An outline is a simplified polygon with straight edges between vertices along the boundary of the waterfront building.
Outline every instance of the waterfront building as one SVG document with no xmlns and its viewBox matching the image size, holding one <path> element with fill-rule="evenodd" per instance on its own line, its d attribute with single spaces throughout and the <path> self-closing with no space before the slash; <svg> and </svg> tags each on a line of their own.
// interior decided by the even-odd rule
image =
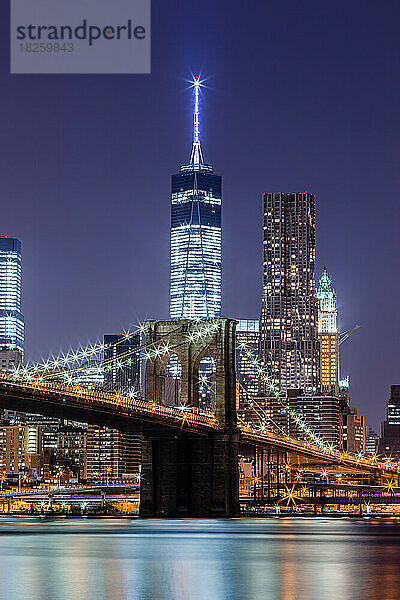
<svg viewBox="0 0 400 600">
<path fill-rule="evenodd" d="M 316 294 L 318 302 L 318 333 L 320 344 L 320 380 L 322 392 L 328 392 L 338 395 L 339 391 L 339 333 L 337 321 L 337 311 L 336 294 L 325 267 L 319 282 L 318 290 Z"/>
<path fill-rule="evenodd" d="M 222 250 L 221 209 L 221 177 L 215 174 L 212 166 L 204 162 L 201 145 L 199 120 L 200 108 L 200 80 L 198 76 L 193 81 L 194 95 L 193 136 L 192 149 L 189 163 L 181 166 L 179 173 L 172 176 L 171 189 L 171 226 L 170 249 L 170 319 L 213 318 L 219 317 L 221 313 L 221 272 Z"/>
<path fill-rule="evenodd" d="M 386 420 L 382 421 L 381 434 L 381 439 L 379 447 L 379 453 L 388 456 L 393 456 L 396 460 L 400 460 L 400 385 L 392 385 L 390 391 L 390 396 L 387 403 L 387 409 Z"/>
<path fill-rule="evenodd" d="M 315 296 L 314 266 L 315 258 L 315 196 L 309 192 L 295 193 L 280 193 L 264 193 L 263 284 L 262 312 L 260 326 L 260 346 L 261 358 L 270 375 L 272 382 L 283 395 L 290 389 L 302 389 L 306 395 L 318 393 L 320 386 L 319 368 L 318 311 L 317 300 Z"/>
<path fill-rule="evenodd" d="M 11 425 L 0 426 L 0 472 L 9 475 L 14 475 L 28 470 L 31 474 L 40 475 L 43 467 L 43 433 L 41 427 L 35 427 Z"/>
<path fill-rule="evenodd" d="M 75 426 L 71 424 L 62 424 L 59 429 L 57 439 L 56 465 L 67 469 L 80 480 L 84 480 L 87 478 L 86 467 L 86 448 L 87 426 Z"/>
<path fill-rule="evenodd" d="M 21 246 L 21 242 L 15 238 L 2 236 L 0 239 L 0 347 L 6 347 L 10 349 L 16 349 L 23 352 L 24 346 L 24 318 L 21 312 L 22 261 Z"/>
<path fill-rule="evenodd" d="M 88 479 L 127 478 L 133 477 L 139 470 L 139 466 L 141 461 L 141 450 L 137 435 L 108 428 L 88 424 L 86 440 L 86 474 Z"/>
</svg>

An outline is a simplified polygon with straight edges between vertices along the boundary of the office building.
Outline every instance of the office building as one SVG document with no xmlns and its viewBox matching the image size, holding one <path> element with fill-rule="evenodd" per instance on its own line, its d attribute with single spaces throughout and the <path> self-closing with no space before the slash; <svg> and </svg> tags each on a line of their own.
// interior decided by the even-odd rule
<svg viewBox="0 0 400 600">
<path fill-rule="evenodd" d="M 86 467 L 86 447 L 87 427 L 80 426 L 74 426 L 71 424 L 62 424 L 59 429 L 57 439 L 56 465 L 68 470 L 76 477 L 80 480 L 84 480 L 87 478 Z"/>
<path fill-rule="evenodd" d="M 365 417 L 358 414 L 356 407 L 349 407 L 346 413 L 342 417 L 342 427 L 343 431 L 342 436 L 342 449 L 352 454 L 365 454 L 366 436 Z"/>
<path fill-rule="evenodd" d="M 21 248 L 21 242 L 17 239 L 10 237 L 0 237 L 0 347 L 5 347 L 23 352 L 24 346 L 24 318 L 21 312 L 22 261 Z"/>
<path fill-rule="evenodd" d="M 11 349 L 6 346 L 0 347 L 0 371 L 6 371 L 11 372 L 18 368 L 18 366 L 22 364 L 23 355 L 21 350 L 15 349 Z"/>
<path fill-rule="evenodd" d="M 236 366 L 237 388 L 238 416 L 242 421 L 256 426 L 260 423 L 260 417 L 261 411 L 255 410 L 258 402 L 253 399 L 260 393 L 259 384 L 259 379 L 257 370 L 247 353 L 250 352 L 255 359 L 258 359 L 259 345 L 259 320 L 249 319 L 240 319 L 236 326 Z M 262 404 L 266 403 L 261 400 Z"/>
<path fill-rule="evenodd" d="M 221 212 L 221 177 L 215 174 L 212 166 L 204 163 L 201 145 L 199 125 L 200 83 L 198 76 L 194 81 L 194 119 L 192 151 L 189 164 L 182 165 L 179 173 L 172 176 L 171 191 L 171 228 L 170 251 L 170 319 L 211 318 L 219 317 L 221 313 L 221 271 L 222 249 Z"/>
<path fill-rule="evenodd" d="M 260 346 L 261 358 L 270 375 L 272 382 L 280 393 L 286 394 L 288 389 L 302 389 L 306 395 L 314 394 L 320 389 L 319 364 L 318 313 L 317 300 L 315 296 L 314 266 L 315 256 L 315 196 L 307 191 L 302 193 L 264 193 L 263 284 L 262 312 L 260 326 Z"/>
<path fill-rule="evenodd" d="M 392 385 L 390 391 L 390 396 L 387 403 L 387 411 L 386 420 L 382 422 L 381 437 L 379 448 L 379 453 L 387 456 L 391 456 L 396 460 L 400 460 L 400 385 Z"/>
<path fill-rule="evenodd" d="M 378 435 L 374 430 L 372 427 L 368 426 L 366 428 L 366 438 L 365 453 L 368 454 L 376 455 L 378 451 L 380 440 L 379 436 Z"/>
<path fill-rule="evenodd" d="M 120 334 L 116 334 L 104 335 L 104 385 L 107 390 L 115 390 L 127 392 L 132 391 L 140 392 L 140 333 L 136 333 L 128 336 Z"/>
<path fill-rule="evenodd" d="M 5 346 L 0 348 L 0 371 L 13 372 L 22 362 L 23 356 L 21 350 L 15 349 L 11 349 Z M 4 424 L 11 425 L 25 425 L 25 413 L 14 411 L 8 409 L 0 410 L 0 419 Z"/>
<path fill-rule="evenodd" d="M 241 344 L 244 344 L 247 350 L 251 352 L 256 360 L 258 356 L 259 338 L 259 321 L 252 319 L 242 319 L 238 321 L 236 328 L 236 372 L 237 378 L 240 383 L 246 389 L 247 393 L 253 396 L 257 395 L 259 386 L 258 375 L 255 366 L 245 353 L 241 351 Z"/>
<path fill-rule="evenodd" d="M 89 360 L 82 364 L 79 369 L 73 377 L 74 383 L 84 386 L 88 388 L 103 388 L 104 384 L 104 368 L 103 363 L 95 360 Z"/>
<path fill-rule="evenodd" d="M 321 391 L 331 393 L 338 395 L 339 391 L 339 334 L 337 322 L 337 313 L 336 294 L 329 277 L 326 268 L 324 268 L 319 284 L 317 292 L 318 308 L 318 333 L 320 344 L 320 375 Z"/>
</svg>

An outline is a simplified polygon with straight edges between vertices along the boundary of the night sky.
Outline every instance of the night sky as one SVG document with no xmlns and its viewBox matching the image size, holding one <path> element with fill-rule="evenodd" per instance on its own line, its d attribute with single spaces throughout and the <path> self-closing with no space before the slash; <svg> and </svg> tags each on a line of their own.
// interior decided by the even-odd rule
<svg viewBox="0 0 400 600">
<path fill-rule="evenodd" d="M 200 71 L 209 85 L 203 94 L 201 123 L 204 156 L 223 177 L 223 315 L 236 318 L 259 318 L 262 265 L 262 191 L 312 191 L 317 197 L 317 278 L 325 264 L 336 286 L 341 331 L 360 323 L 362 327 L 341 346 L 341 375 L 350 374 L 352 402 L 375 428 L 383 417 L 390 384 L 400 383 L 399 364 L 399 189 L 400 3 L 391 0 L 313 1 L 152 0 L 152 75 L 35 75 L 9 75 L 9 15 L 3 1 L 0 11 L 0 142 L 1 234 L 19 237 L 23 246 L 23 310 L 26 322 L 26 358 L 35 359 L 122 330 L 145 318 L 168 318 L 169 286 L 169 211 L 170 175 L 189 159 L 191 138 L 191 94 L 185 80 Z"/>
</svg>

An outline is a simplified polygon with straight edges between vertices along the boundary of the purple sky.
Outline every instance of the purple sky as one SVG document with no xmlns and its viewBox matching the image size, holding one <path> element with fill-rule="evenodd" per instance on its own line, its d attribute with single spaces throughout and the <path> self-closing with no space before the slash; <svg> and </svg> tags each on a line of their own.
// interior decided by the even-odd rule
<svg viewBox="0 0 400 600">
<path fill-rule="evenodd" d="M 344 331 L 358 322 L 363 326 L 341 348 L 341 374 L 350 374 L 352 401 L 375 427 L 383 417 L 390 384 L 400 383 L 399 364 L 400 320 L 398 316 L 399 284 L 399 153 L 400 37 L 398 31 L 400 8 L 398 1 L 354 0 L 333 2 L 286 0 L 272 2 L 153 0 L 151 76 L 39 76 L 9 75 L 8 14 L 3 2 L 0 11 L 0 178 L 2 206 L 1 234 L 14 235 L 22 240 L 24 268 L 23 309 L 26 321 L 26 356 L 34 359 L 92 340 L 106 332 L 119 331 L 144 318 L 167 318 L 169 285 L 169 177 L 189 158 L 191 135 L 190 95 L 185 82 L 192 72 L 201 72 L 209 78 L 203 101 L 202 124 L 204 156 L 223 177 L 224 288 L 223 314 L 234 318 L 257 318 L 261 309 L 262 191 L 313 191 L 317 199 L 317 276 L 325 264 L 337 289 L 340 327 Z"/>
</svg>

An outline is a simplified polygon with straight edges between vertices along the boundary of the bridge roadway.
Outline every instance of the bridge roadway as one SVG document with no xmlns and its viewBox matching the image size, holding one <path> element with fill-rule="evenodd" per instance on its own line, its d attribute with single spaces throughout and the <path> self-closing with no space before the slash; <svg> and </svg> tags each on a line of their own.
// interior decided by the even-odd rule
<svg viewBox="0 0 400 600">
<path fill-rule="evenodd" d="M 18 381 L 9 374 L 0 372 L 0 407 L 25 412 L 41 413 L 59 418 L 91 423 L 144 434 L 148 437 L 165 433 L 171 434 L 171 430 L 178 436 L 206 436 L 214 432 L 224 432 L 224 425 L 218 421 L 213 413 L 193 408 L 186 409 L 162 405 L 103 391 L 95 391 L 76 385 L 71 386 L 55 382 L 32 378 L 28 381 Z M 239 424 L 239 446 L 275 448 L 282 452 L 326 465 L 333 463 L 353 472 L 374 475 L 398 475 L 399 468 L 341 453 L 335 450 L 322 450 L 308 443 L 268 431 L 257 433 Z"/>
<path fill-rule="evenodd" d="M 140 483 L 125 484 L 113 484 L 105 485 L 101 484 L 73 486 L 48 488 L 37 488 L 20 491 L 7 490 L 0 493 L 0 502 L 10 499 L 17 499 L 32 498 L 36 497 L 41 498 L 74 496 L 76 495 L 99 494 L 103 493 L 108 494 L 113 494 L 117 493 L 123 495 L 134 492 L 139 493 L 140 489 Z"/>
</svg>

